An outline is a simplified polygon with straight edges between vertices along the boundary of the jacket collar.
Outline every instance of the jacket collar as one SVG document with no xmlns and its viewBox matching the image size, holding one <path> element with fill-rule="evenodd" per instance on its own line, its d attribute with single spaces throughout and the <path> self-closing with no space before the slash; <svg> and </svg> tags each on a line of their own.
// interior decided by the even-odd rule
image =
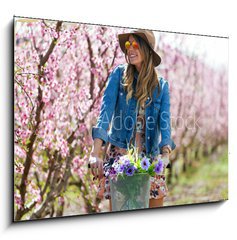
<svg viewBox="0 0 237 240">
<path fill-rule="evenodd" d="M 136 71 L 134 72 L 134 76 L 137 80 L 139 73 L 138 75 L 138 71 Z"/>
</svg>

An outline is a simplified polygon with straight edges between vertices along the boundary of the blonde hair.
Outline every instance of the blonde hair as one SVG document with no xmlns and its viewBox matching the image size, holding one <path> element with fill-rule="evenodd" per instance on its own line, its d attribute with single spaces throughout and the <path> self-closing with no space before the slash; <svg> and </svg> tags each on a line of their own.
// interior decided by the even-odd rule
<svg viewBox="0 0 237 240">
<path fill-rule="evenodd" d="M 128 64 L 124 72 L 124 80 L 123 84 L 124 88 L 127 93 L 126 100 L 128 104 L 128 100 L 132 98 L 133 94 L 136 99 L 137 99 L 138 103 L 138 104 L 143 105 L 148 97 L 151 99 L 149 103 L 144 107 L 147 107 L 152 101 L 152 94 L 156 86 L 158 86 L 158 94 L 160 91 L 160 86 L 158 78 L 158 73 L 155 68 L 153 62 L 153 56 L 151 53 L 150 47 L 147 44 L 142 38 L 138 37 L 135 35 L 133 35 L 134 39 L 139 43 L 139 47 L 141 55 L 143 59 L 143 61 L 141 69 L 138 76 L 136 87 L 136 91 L 137 92 L 133 93 L 133 83 L 134 75 L 136 70 L 135 66 L 129 63 L 128 59 L 127 52 L 125 54 L 125 58 Z"/>
</svg>

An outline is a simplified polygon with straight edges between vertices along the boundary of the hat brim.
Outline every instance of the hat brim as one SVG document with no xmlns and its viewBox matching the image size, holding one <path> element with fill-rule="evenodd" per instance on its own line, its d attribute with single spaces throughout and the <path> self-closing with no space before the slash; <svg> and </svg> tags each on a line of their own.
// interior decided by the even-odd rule
<svg viewBox="0 0 237 240">
<path fill-rule="evenodd" d="M 150 47 L 151 51 L 152 50 L 154 66 L 158 66 L 161 62 L 161 58 L 158 54 L 158 53 L 154 51 L 154 50 L 150 45 L 148 40 L 145 34 L 141 32 L 135 32 L 137 33 L 130 32 L 132 33 L 128 33 L 118 34 L 118 38 L 120 47 L 123 52 L 126 53 L 125 44 L 125 43 L 128 39 L 131 34 L 137 35 L 147 42 L 147 43 Z"/>
</svg>

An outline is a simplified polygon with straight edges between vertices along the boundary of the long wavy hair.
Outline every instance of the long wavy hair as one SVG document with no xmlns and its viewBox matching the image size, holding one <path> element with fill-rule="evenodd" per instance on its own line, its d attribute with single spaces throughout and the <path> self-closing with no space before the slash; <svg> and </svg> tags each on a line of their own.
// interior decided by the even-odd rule
<svg viewBox="0 0 237 240">
<path fill-rule="evenodd" d="M 131 99 L 133 95 L 137 99 L 138 103 L 138 104 L 143 105 L 148 97 L 150 97 L 150 100 L 146 106 L 150 105 L 153 99 L 152 98 L 153 92 L 156 86 L 158 86 L 158 95 L 160 92 L 160 86 L 158 78 L 158 73 L 153 63 L 153 56 L 151 53 L 150 47 L 148 45 L 143 39 L 136 35 L 132 34 L 134 38 L 138 43 L 140 52 L 143 59 L 142 66 L 137 79 L 136 90 L 134 94 L 133 87 L 133 83 L 134 75 L 136 70 L 135 65 L 130 64 L 128 58 L 127 51 L 126 50 L 125 57 L 126 61 L 128 64 L 124 72 L 124 80 L 123 84 L 124 88 L 127 93 L 127 94 L 126 98 L 127 104 L 129 99 Z"/>
</svg>

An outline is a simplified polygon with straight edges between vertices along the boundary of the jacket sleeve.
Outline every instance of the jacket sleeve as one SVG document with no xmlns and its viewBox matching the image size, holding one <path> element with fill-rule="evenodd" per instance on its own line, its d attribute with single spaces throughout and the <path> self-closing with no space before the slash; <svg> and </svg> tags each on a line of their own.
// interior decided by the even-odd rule
<svg viewBox="0 0 237 240">
<path fill-rule="evenodd" d="M 103 95 L 100 112 L 99 116 L 97 119 L 97 125 L 92 127 L 92 135 L 93 141 L 95 138 L 99 138 L 103 140 L 102 146 L 103 146 L 107 143 L 108 139 L 108 134 L 107 132 L 115 109 L 119 88 L 121 71 L 121 67 L 119 64 L 110 74 L 107 81 L 105 90 Z"/>
<path fill-rule="evenodd" d="M 163 94 L 161 100 L 161 104 L 159 116 L 159 122 L 161 134 L 161 142 L 159 143 L 160 153 L 162 148 L 162 147 L 166 145 L 170 145 L 171 149 L 174 150 L 176 146 L 174 142 L 171 138 L 171 134 L 170 117 L 170 101 L 169 86 L 167 81 L 165 81 L 163 88 Z"/>
</svg>

